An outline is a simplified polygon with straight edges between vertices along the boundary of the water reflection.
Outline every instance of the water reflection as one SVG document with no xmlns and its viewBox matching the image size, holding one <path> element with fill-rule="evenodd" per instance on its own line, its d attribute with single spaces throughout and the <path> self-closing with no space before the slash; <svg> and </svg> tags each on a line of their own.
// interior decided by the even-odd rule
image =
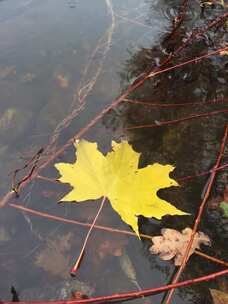
<svg viewBox="0 0 228 304">
<path fill-rule="evenodd" d="M 187 20 L 181 28 L 181 33 L 169 40 L 164 37 L 178 8 L 177 1 L 116 1 L 112 3 L 114 16 L 107 5 L 108 1 L 58 1 L 50 0 L 43 3 L 35 1 L 17 1 L 17 5 L 9 0 L 0 2 L 0 18 L 2 25 L 0 32 L 1 53 L 0 58 L 0 148 L 1 170 L 0 189 L 3 194 L 11 187 L 11 180 L 8 173 L 23 164 L 53 137 L 53 132 L 58 126 L 52 152 L 67 140 L 130 83 L 143 72 L 159 65 L 163 57 L 182 41 L 184 33 L 190 30 L 194 21 L 197 26 L 205 23 L 196 0 L 192 2 Z M 12 284 L 21 299 L 40 299 L 71 298 L 71 290 L 83 291 L 88 295 L 109 294 L 131 290 L 137 287 L 129 279 L 129 269 L 136 273 L 137 283 L 143 288 L 164 284 L 171 278 L 174 268 L 171 262 L 161 262 L 158 257 L 149 255 L 149 242 L 99 231 L 95 231 L 76 279 L 72 281 L 67 270 L 79 252 L 86 229 L 40 218 L 5 207 L 0 213 L 0 269 L 5 275 L 0 284 L 1 299 L 11 299 L 10 289 Z M 210 168 L 215 159 L 226 118 L 224 114 L 206 119 L 162 128 L 122 131 L 125 127 L 174 119 L 193 113 L 206 112 L 225 107 L 225 104 L 163 109 L 126 103 L 105 116 L 102 122 L 98 124 L 87 134 L 86 138 L 98 141 L 103 151 L 108 151 L 112 138 L 127 137 L 137 151 L 142 152 L 141 167 L 156 161 L 176 164 L 175 176 L 179 177 Z M 217 56 L 200 63 L 164 74 L 150 80 L 128 98 L 150 102 L 169 103 L 201 101 L 227 96 L 226 57 Z M 56 215 L 73 218 L 91 223 L 99 203 L 55 206 L 59 198 L 70 188 L 42 180 L 36 180 L 27 187 L 18 200 L 18 204 Z M 206 177 L 172 190 L 161 191 L 160 195 L 186 211 L 195 212 Z M 222 43 L 225 34 L 221 28 L 215 34 L 211 31 L 189 48 L 173 63 L 196 56 L 201 52 L 217 47 Z M 192 218 L 188 217 L 181 221 L 175 217 L 167 217 L 161 222 L 140 218 L 141 230 L 149 234 L 157 235 L 163 226 L 181 229 L 191 224 Z M 209 302 L 207 285 L 180 291 L 174 299 L 175 303 L 201 303 L 206 298 Z M 193 257 L 185 273 L 185 279 L 205 273 L 205 269 L 215 270 L 214 264 Z M 128 229 L 120 220 L 118 215 L 107 205 L 98 224 Z M 87 97 L 80 113 L 67 128 L 62 128 L 61 121 L 80 106 L 84 94 L 95 75 L 99 76 Z M 211 254 L 217 253 L 225 258 L 223 238 L 211 248 Z M 72 148 L 55 161 L 70 161 L 74 159 Z M 129 268 L 121 268 L 120 257 L 126 254 Z M 56 177 L 56 172 L 51 166 L 42 174 Z M 214 233 L 205 221 L 201 228 L 210 235 Z M 219 13 L 208 9 L 204 12 L 212 17 Z M 157 295 L 152 298 L 158 304 L 163 295 Z M 110 30 L 115 16 L 115 29 L 110 37 Z"/>
<path fill-rule="evenodd" d="M 104 123 L 107 127 L 120 132 L 124 129 L 123 134 L 129 138 L 135 149 L 141 153 L 141 167 L 156 162 L 171 163 L 176 166 L 174 177 L 191 175 L 195 172 L 205 171 L 212 167 L 216 159 L 227 118 L 226 112 L 216 116 L 169 126 L 159 127 L 159 122 L 174 120 L 183 117 L 187 117 L 193 113 L 211 112 L 220 109 L 227 109 L 227 101 L 222 100 L 227 97 L 227 73 L 224 67 L 227 63 L 227 58 L 219 55 L 157 76 L 146 82 L 129 96 L 129 100 L 118 109 L 111 111 L 104 119 Z M 126 63 L 125 68 L 121 75 L 122 84 L 126 87 L 146 71 L 159 66 L 167 54 L 183 43 L 185 35 L 192 30 L 192 20 L 188 17 L 177 33 L 173 37 L 166 34 L 158 45 L 150 47 L 143 47 L 131 54 L 131 58 Z M 193 214 L 196 212 L 202 196 L 202 191 L 207 181 L 207 177 L 199 179 L 195 179 L 188 183 L 183 183 L 181 188 L 172 190 L 160 191 L 160 196 L 174 203 L 174 205 Z M 226 34 L 225 27 L 221 27 L 217 30 L 209 31 L 173 60 L 172 65 L 174 65 L 220 47 L 223 47 Z M 208 220 L 206 215 L 200 226 L 204 230 L 217 241 L 209 251 L 212 255 L 220 253 L 223 258 L 226 254 L 220 247 L 225 245 L 226 238 L 225 234 L 217 233 L 215 227 L 208 226 Z M 183 293 L 183 300 L 187 303 L 210 303 L 208 291 L 203 286 L 189 287 Z M 203 261 L 199 258 L 193 257 L 185 272 L 184 279 L 190 278 L 204 273 L 205 269 L 212 270 L 221 269 L 210 263 Z M 181 229 L 187 225 L 192 225 L 192 218 L 181 219 L 164 217 L 161 226 Z M 226 172 L 219 172 L 217 178 L 212 195 L 222 194 L 227 181 Z M 151 226 L 148 220 L 142 219 L 142 232 L 156 235 L 158 228 Z M 195 11 L 195 26 L 202 26 L 206 19 L 200 12 L 200 8 Z M 214 17 L 223 10 L 220 6 L 210 10 L 210 18 Z M 155 126 L 148 128 L 134 129 L 135 126 L 151 125 Z M 171 104 L 166 108 L 152 105 L 153 104 Z M 226 163 L 228 155 L 226 152 L 222 161 Z M 175 8 L 171 5 L 170 9 L 173 16 Z M 157 262 L 154 267 L 163 271 Z M 201 102 L 193 106 L 187 105 L 193 102 Z M 183 102 L 183 107 L 172 106 Z M 189 293 L 189 301 L 185 296 Z"/>
</svg>

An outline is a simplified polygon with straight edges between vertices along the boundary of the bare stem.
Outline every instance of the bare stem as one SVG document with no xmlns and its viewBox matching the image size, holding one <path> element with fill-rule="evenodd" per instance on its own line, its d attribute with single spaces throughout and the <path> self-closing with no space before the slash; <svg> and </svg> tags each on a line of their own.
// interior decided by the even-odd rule
<svg viewBox="0 0 228 304">
<path fill-rule="evenodd" d="M 107 197 L 103 197 L 103 198 L 101 202 L 100 206 L 94 219 L 88 231 L 82 247 L 79 255 L 75 263 L 70 272 L 71 275 L 74 277 L 79 267 L 83 257 L 87 243 L 92 231 L 99 216 L 101 212 L 105 202 L 106 198 Z"/>
<path fill-rule="evenodd" d="M 217 105 L 223 103 L 223 102 L 226 103 L 228 102 L 228 98 L 220 98 L 203 102 L 193 102 L 171 103 L 156 103 L 152 101 L 151 102 L 149 101 L 133 100 L 133 99 L 126 98 L 124 101 L 129 103 L 139 105 L 151 107 L 167 108 L 186 107 L 191 106 L 195 106 L 199 105 L 202 106 L 213 105 Z"/>
<path fill-rule="evenodd" d="M 154 128 L 163 126 L 172 125 L 184 122 L 191 120 L 200 118 L 205 117 L 209 117 L 214 116 L 219 114 L 228 112 L 228 109 L 222 109 L 220 110 L 203 113 L 198 114 L 194 114 L 184 117 L 177 119 L 172 120 L 160 121 L 157 122 L 152 124 L 148 124 L 131 126 L 127 127 L 125 130 L 141 129 L 148 128 Z"/>
</svg>

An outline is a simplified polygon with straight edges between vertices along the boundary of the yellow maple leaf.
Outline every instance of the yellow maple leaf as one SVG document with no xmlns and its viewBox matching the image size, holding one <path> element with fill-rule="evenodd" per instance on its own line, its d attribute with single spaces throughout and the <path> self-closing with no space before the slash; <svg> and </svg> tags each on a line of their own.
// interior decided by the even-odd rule
<svg viewBox="0 0 228 304">
<path fill-rule="evenodd" d="M 59 180 L 64 183 L 68 183 L 74 188 L 60 201 L 74 201 L 79 202 L 87 200 L 95 200 L 104 196 L 108 198 L 115 211 L 119 213 L 123 221 L 130 225 L 137 235 L 139 235 L 138 226 L 138 216 L 153 217 L 160 219 L 166 214 L 173 215 L 184 215 L 187 214 L 183 212 L 157 196 L 157 191 L 162 188 L 166 188 L 172 186 L 178 186 L 177 182 L 169 177 L 169 173 L 175 168 L 170 165 L 162 165 L 158 163 L 139 169 L 138 165 L 140 153 L 134 151 L 127 141 L 123 141 L 120 143 L 112 142 L 112 151 L 105 156 L 97 149 L 97 144 L 89 142 L 85 140 L 80 140 L 75 145 L 77 159 L 75 163 L 59 163 L 55 165 L 61 175 Z"/>
</svg>

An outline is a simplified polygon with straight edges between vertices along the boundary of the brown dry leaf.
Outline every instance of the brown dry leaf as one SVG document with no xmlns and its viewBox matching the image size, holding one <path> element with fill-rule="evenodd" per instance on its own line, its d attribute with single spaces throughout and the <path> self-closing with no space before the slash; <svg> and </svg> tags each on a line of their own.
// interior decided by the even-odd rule
<svg viewBox="0 0 228 304">
<path fill-rule="evenodd" d="M 47 240 L 47 245 L 43 250 L 39 252 L 35 259 L 35 265 L 52 274 L 53 275 L 61 276 L 63 278 L 67 278 L 69 275 L 69 271 L 71 259 L 69 255 L 65 254 L 70 250 L 71 246 L 71 242 L 74 235 L 70 232 L 66 234 L 53 240 Z"/>
<path fill-rule="evenodd" d="M 153 254 L 159 254 L 159 257 L 163 260 L 169 260 L 175 257 L 175 265 L 177 266 L 181 265 L 186 249 L 192 233 L 192 229 L 187 227 L 181 232 L 174 229 L 165 228 L 161 230 L 162 236 L 158 236 L 152 237 L 153 245 L 151 246 L 150 251 Z M 190 251 L 189 256 L 193 254 L 196 249 L 200 249 L 201 244 L 209 245 L 211 244 L 210 240 L 208 236 L 202 232 L 197 232 L 194 238 L 194 240 Z"/>
<path fill-rule="evenodd" d="M 228 302 L 228 294 L 219 290 L 215 289 L 210 289 L 211 294 L 213 299 L 214 304 L 227 304 Z"/>
</svg>

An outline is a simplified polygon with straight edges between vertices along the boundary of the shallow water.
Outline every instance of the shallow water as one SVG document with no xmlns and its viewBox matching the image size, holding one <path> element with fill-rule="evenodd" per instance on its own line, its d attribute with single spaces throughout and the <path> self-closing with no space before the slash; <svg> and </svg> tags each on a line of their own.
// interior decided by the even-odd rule
<svg viewBox="0 0 228 304">
<path fill-rule="evenodd" d="M 69 0 L 65 1 L 55 0 L 38 1 L 28 0 L 2 0 L 0 4 L 0 159 L 0 192 L 3 196 L 12 186 L 12 171 L 21 167 L 43 147 L 44 152 L 38 161 L 39 165 L 82 128 L 98 113 L 114 99 L 143 72 L 160 63 L 166 51 L 177 47 L 193 26 L 201 26 L 208 20 L 224 12 L 223 7 L 206 8 L 202 17 L 198 1 L 192 1 L 180 35 L 168 41 L 163 38 L 171 26 L 173 17 L 177 15 L 179 1 L 125 0 Z M 172 261 L 163 261 L 149 253 L 150 242 L 129 236 L 96 230 L 94 231 L 76 278 L 82 285 L 70 278 L 69 270 L 80 251 L 87 228 L 35 216 L 6 206 L 0 210 L 0 268 L 2 275 L 0 281 L 0 300 L 11 300 L 10 287 L 14 286 L 21 299 L 54 299 L 78 287 L 94 296 L 105 295 L 133 290 L 161 286 L 171 281 L 175 268 Z M 112 140 L 128 139 L 136 151 L 141 152 L 140 167 L 155 162 L 175 164 L 174 175 L 176 179 L 208 170 L 214 165 L 228 115 L 224 113 L 209 117 L 191 120 L 169 126 L 159 127 L 159 122 L 217 110 L 227 110 L 227 102 L 163 109 L 126 103 L 110 111 L 85 134 L 84 138 L 98 142 L 101 151 L 108 152 Z M 156 103 L 187 103 L 221 99 L 227 96 L 227 56 L 214 56 L 200 63 L 162 74 L 146 83 L 129 96 L 133 99 Z M 19 197 L 15 200 L 16 204 L 51 214 L 84 222 L 91 222 L 100 202 L 73 205 L 67 204 L 57 205 L 58 201 L 69 188 L 46 180 L 36 178 L 24 188 Z M 158 194 L 192 215 L 183 217 L 165 217 L 162 222 L 140 218 L 141 231 L 151 235 L 158 235 L 162 227 L 182 229 L 192 224 L 208 177 L 208 175 L 181 183 L 181 188 L 163 190 Z M 226 289 L 227 282 L 224 278 L 212 282 L 177 290 L 173 298 L 173 303 L 212 303 L 208 288 Z M 215 34 L 211 31 L 185 50 L 173 63 L 178 63 L 223 46 L 226 36 L 225 29 L 219 29 Z M 212 248 L 203 247 L 203 251 L 225 260 L 228 256 L 224 245 L 227 239 L 209 224 L 205 215 L 199 228 L 212 238 Z M 182 279 L 187 279 L 208 274 L 223 268 L 194 254 L 190 260 Z M 97 224 L 129 230 L 107 203 Z M 213 188 L 213 196 L 221 194 L 227 182 L 227 171 L 219 172 Z M 70 162 L 74 159 L 74 151 L 71 147 L 54 160 Z M 56 178 L 57 173 L 52 162 L 40 174 L 45 177 Z M 131 126 L 156 123 L 158 127 L 127 130 Z M 149 298 L 150 303 L 161 303 L 164 293 Z M 123 256 L 130 260 L 130 267 L 122 269 L 120 261 Z M 128 278 L 131 272 L 136 272 L 137 285 Z M 145 299 L 128 301 L 134 303 L 146 303 Z M 17 181 L 27 173 L 23 171 L 17 175 Z M 222 163 L 226 163 L 228 157 L 226 149 Z"/>
</svg>

